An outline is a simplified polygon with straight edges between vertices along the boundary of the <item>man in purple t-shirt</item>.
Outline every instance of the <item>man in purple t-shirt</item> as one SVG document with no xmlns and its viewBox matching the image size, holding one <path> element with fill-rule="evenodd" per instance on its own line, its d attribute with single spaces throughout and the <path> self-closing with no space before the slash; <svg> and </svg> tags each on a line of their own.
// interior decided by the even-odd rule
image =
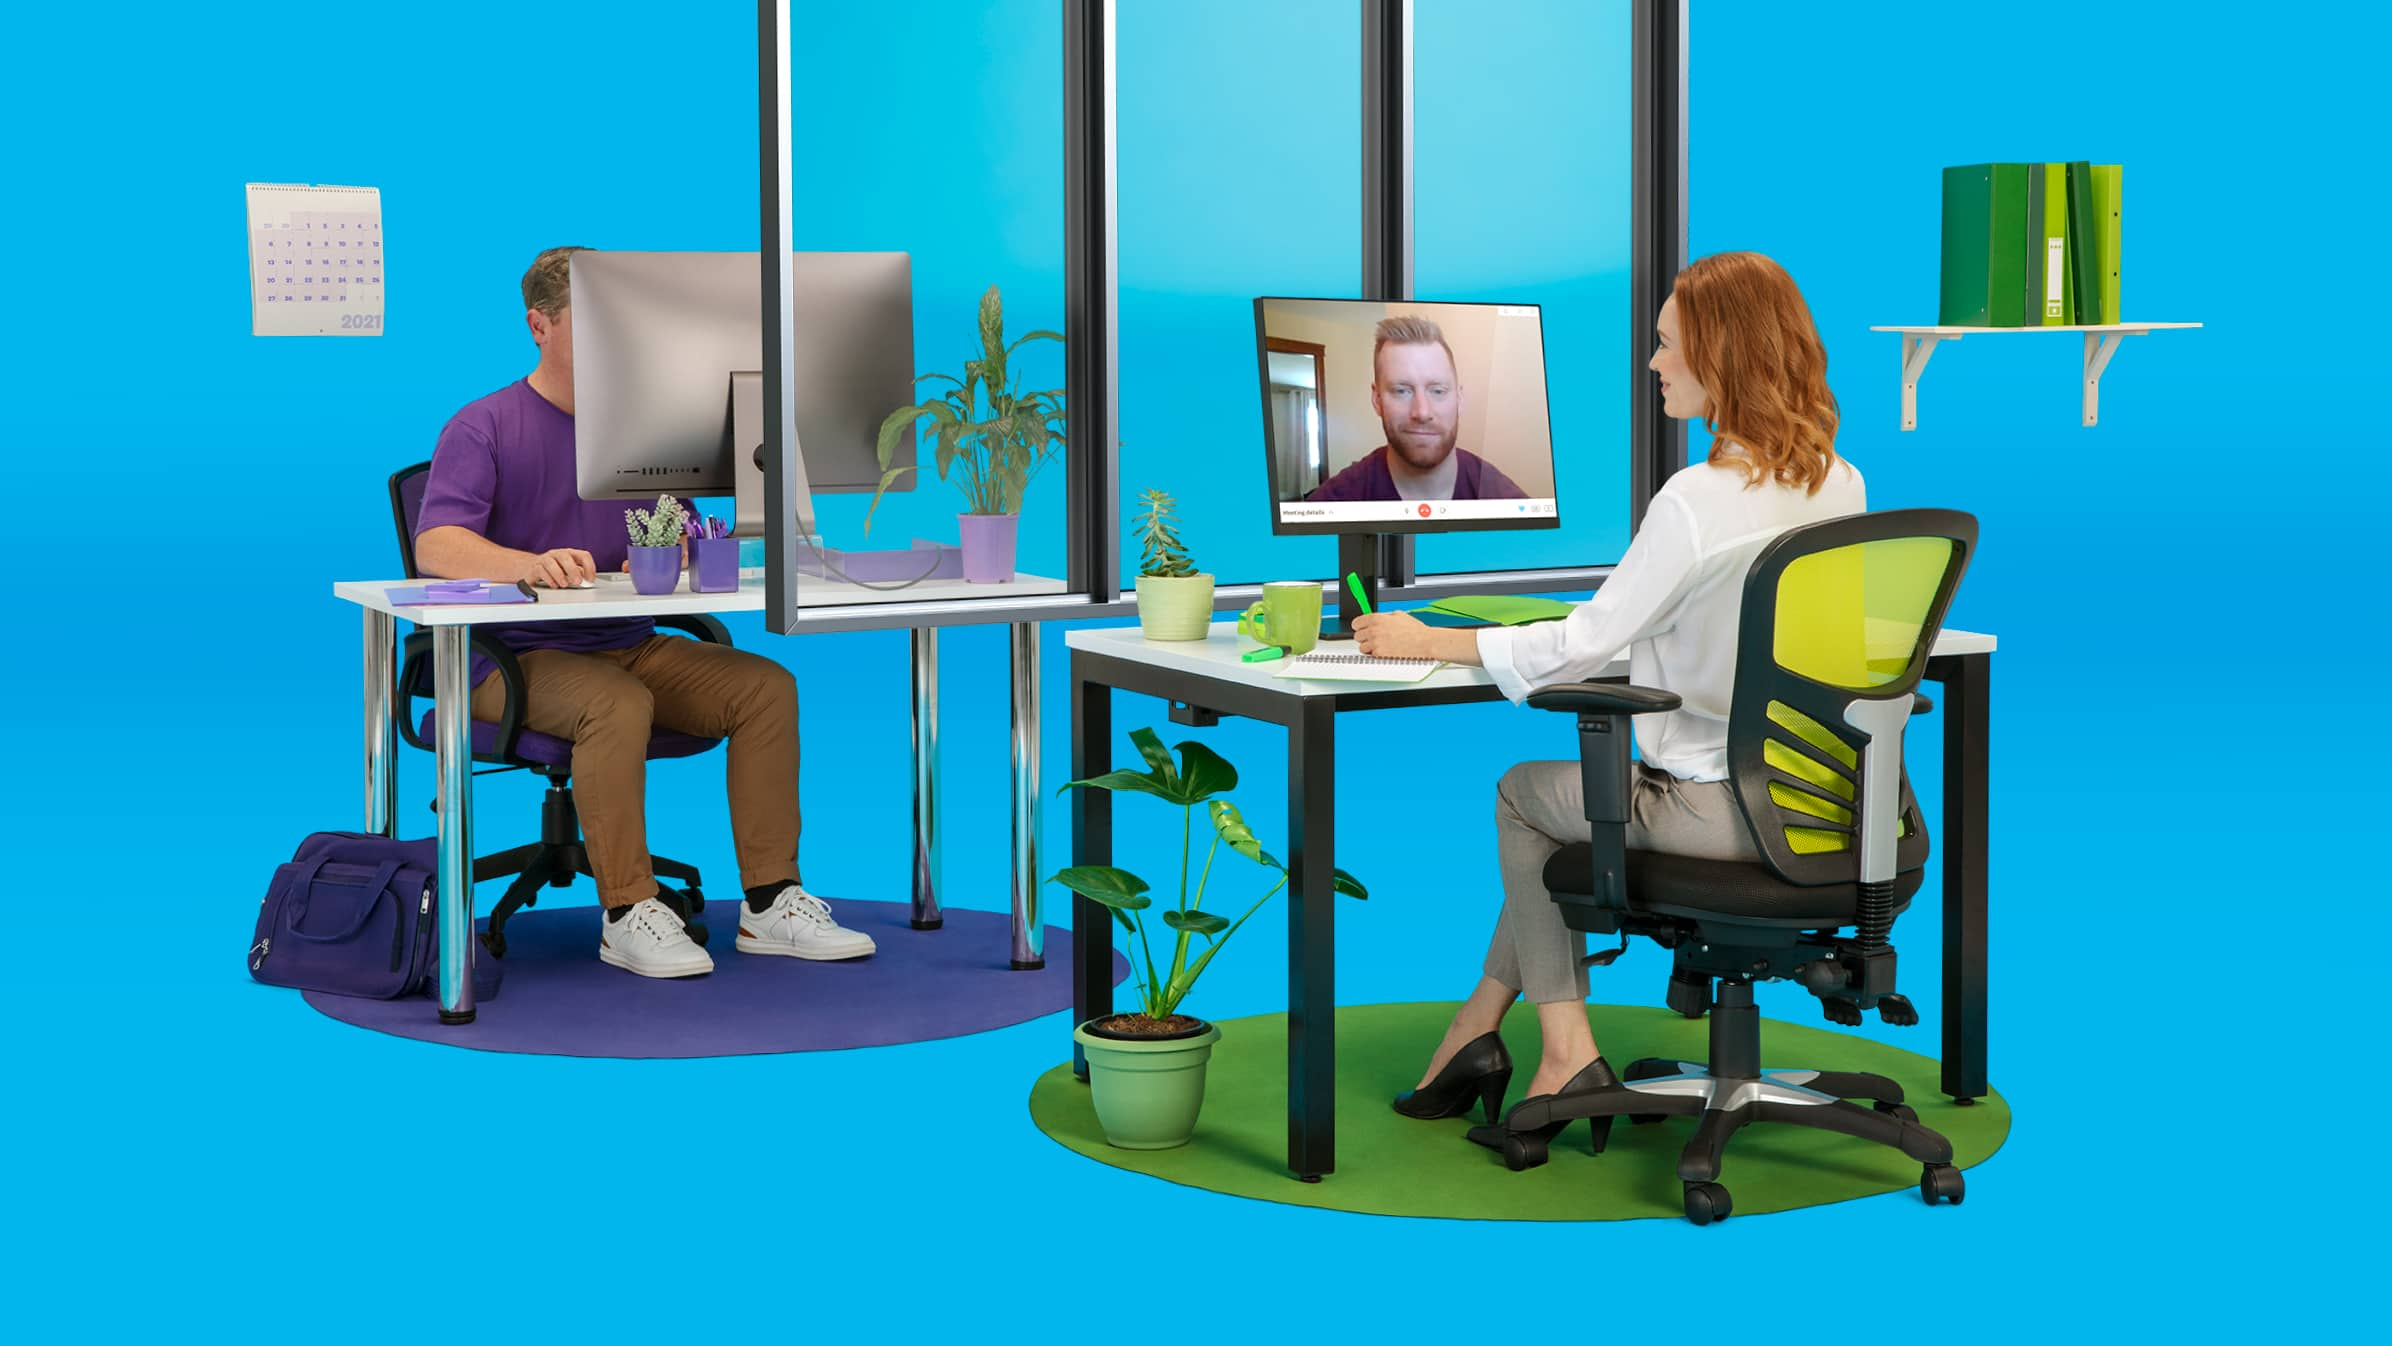
<svg viewBox="0 0 2392 1346">
<path fill-rule="evenodd" d="M 1438 325 L 1427 318 L 1404 314 L 1380 321 L 1375 332 L 1371 402 L 1387 437 L 1383 445 L 1332 476 L 1304 498 L 1316 502 L 1357 501 L 1519 499 L 1526 493 L 1486 459 L 1456 446 L 1464 399 L 1452 351 Z"/>
<path fill-rule="evenodd" d="M 644 809 L 646 749 L 654 728 L 728 740 L 727 790 L 745 901 L 736 945 L 739 951 L 822 960 L 860 957 L 875 952 L 870 936 L 838 926 L 825 903 L 805 891 L 798 875 L 798 744 L 795 681 L 782 665 L 752 653 L 656 633 L 652 620 L 637 618 L 483 627 L 516 654 L 526 685 L 523 726 L 573 742 L 571 770 L 590 863 L 606 913 L 599 952 L 603 961 L 644 976 L 675 977 L 711 972 L 714 962 L 659 893 L 646 843 Z M 595 583 L 628 560 L 623 503 L 580 500 L 576 490 L 569 258 L 576 248 L 557 248 L 541 253 L 521 281 L 527 324 L 541 357 L 528 377 L 464 407 L 438 438 L 414 539 L 418 570 L 440 577 L 521 580 L 559 588 Z M 498 721 L 506 692 L 486 660 L 472 668 L 474 719 Z"/>
</svg>

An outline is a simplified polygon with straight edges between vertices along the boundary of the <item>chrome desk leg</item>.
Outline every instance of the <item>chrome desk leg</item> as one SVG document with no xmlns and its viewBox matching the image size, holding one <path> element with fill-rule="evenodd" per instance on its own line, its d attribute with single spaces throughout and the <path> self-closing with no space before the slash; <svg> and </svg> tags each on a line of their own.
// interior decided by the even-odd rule
<svg viewBox="0 0 2392 1346">
<path fill-rule="evenodd" d="M 475 1016 L 472 964 L 474 949 L 470 779 L 472 774 L 469 692 L 470 643 L 468 625 L 434 626 L 434 659 L 437 837 L 438 965 L 437 984 L 443 1024 L 469 1024 Z"/>
<path fill-rule="evenodd" d="M 364 832 L 394 836 L 397 799 L 396 739 L 393 715 L 395 619 L 389 614 L 368 608 L 364 610 L 363 652 L 364 782 Z"/>
<path fill-rule="evenodd" d="M 1011 624 L 1011 707 L 1013 795 L 1012 969 L 1033 970 L 1043 967 L 1043 926 L 1039 896 L 1039 824 L 1040 820 L 1039 625 L 1032 621 Z"/>
<path fill-rule="evenodd" d="M 938 628 L 918 627 L 910 630 L 912 710 L 913 802 L 912 927 L 921 931 L 943 926 L 943 913 L 939 899 L 942 866 L 938 830 Z"/>
</svg>

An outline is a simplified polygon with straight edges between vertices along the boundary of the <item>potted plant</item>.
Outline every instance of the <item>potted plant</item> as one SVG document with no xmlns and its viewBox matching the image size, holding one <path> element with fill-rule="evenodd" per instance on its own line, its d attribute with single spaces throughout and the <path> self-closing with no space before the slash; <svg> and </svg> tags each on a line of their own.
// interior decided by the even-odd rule
<svg viewBox="0 0 2392 1346">
<path fill-rule="evenodd" d="M 1006 345 L 999 288 L 992 285 L 982 297 L 979 309 L 980 358 L 965 361 L 963 377 L 938 373 L 921 375 L 915 382 L 942 381 L 951 386 L 940 396 L 891 412 L 880 427 L 876 449 L 882 475 L 864 525 L 867 533 L 880 496 L 900 475 L 917 469 L 919 463 L 892 468 L 889 462 L 902 435 L 917 425 L 921 443 L 930 449 L 939 478 L 958 482 L 969 508 L 959 518 L 965 580 L 978 583 L 1005 582 L 1013 577 L 1019 511 L 1030 480 L 1065 444 L 1063 389 L 1022 392 L 1010 359 L 1021 346 L 1035 340 L 1064 340 L 1059 333 L 1038 329 Z"/>
<path fill-rule="evenodd" d="M 1148 641 L 1193 641 L 1207 638 L 1212 615 L 1214 576 L 1197 571 L 1173 525 L 1174 498 L 1167 492 L 1147 490 L 1140 497 L 1146 509 L 1137 521 L 1141 532 L 1141 566 L 1135 585 L 1140 624 Z"/>
<path fill-rule="evenodd" d="M 660 495 L 653 510 L 638 508 L 624 511 L 629 534 L 629 569 L 635 590 L 644 596 L 672 593 L 679 583 L 682 558 L 682 545 L 689 515 L 676 497 Z"/>
<path fill-rule="evenodd" d="M 1147 771 L 1113 770 L 1093 779 L 1068 782 L 1062 789 L 1102 789 L 1152 795 L 1183 808 L 1182 851 L 1177 901 L 1161 913 L 1161 922 L 1176 934 L 1167 964 L 1157 965 L 1143 914 L 1153 906 L 1148 884 L 1134 873 L 1108 865 L 1067 867 L 1048 880 L 1106 906 L 1131 940 L 1131 963 L 1140 994 L 1140 1010 L 1101 1017 L 1079 1026 L 1074 1034 L 1087 1059 L 1094 1106 L 1109 1143 L 1124 1149 L 1164 1149 L 1187 1143 L 1201 1107 L 1206 1065 L 1220 1032 L 1212 1024 L 1176 1012 L 1182 1000 L 1239 927 L 1288 882 L 1287 868 L 1259 844 L 1234 804 L 1222 796 L 1238 782 L 1234 767 L 1197 741 L 1180 742 L 1176 761 L 1152 729 L 1138 729 L 1129 736 L 1148 765 Z M 1223 845 L 1278 877 L 1234 922 L 1202 908 L 1214 861 Z M 1189 888 L 1193 814 L 1198 804 L 1206 806 L 1212 837 L 1193 893 Z M 1333 871 L 1335 893 L 1366 899 L 1362 883 L 1341 869 Z"/>
</svg>

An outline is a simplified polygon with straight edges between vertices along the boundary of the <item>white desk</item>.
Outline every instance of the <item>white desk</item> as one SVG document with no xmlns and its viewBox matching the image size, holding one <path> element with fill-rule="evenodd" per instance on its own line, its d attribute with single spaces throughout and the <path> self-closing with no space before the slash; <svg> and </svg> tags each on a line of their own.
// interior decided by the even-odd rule
<svg viewBox="0 0 2392 1346">
<path fill-rule="evenodd" d="M 470 960 L 474 957 L 471 811 L 470 633 L 473 626 L 764 610 L 763 580 L 747 579 L 732 593 L 692 593 L 684 584 L 671 594 L 643 596 L 618 574 L 586 590 L 543 590 L 539 602 L 495 605 L 393 605 L 386 590 L 418 580 L 337 581 L 333 593 L 363 609 L 365 831 L 392 836 L 397 812 L 395 623 L 401 617 L 433 632 L 439 920 L 438 988 L 443 1022 L 466 1023 L 474 1017 Z M 937 894 L 942 878 L 937 822 L 936 627 L 979 621 L 958 600 L 1054 595 L 1068 591 L 1063 581 L 1025 574 L 1004 585 L 935 581 L 891 591 L 809 578 L 801 583 L 801 608 L 850 608 L 871 604 L 949 604 L 912 614 L 915 844 L 912 871 L 914 925 L 927 930 L 943 923 Z M 1019 969 L 1043 966 L 1043 930 L 1037 893 L 1039 799 L 1037 629 L 1034 623 L 1012 622 L 1014 835 L 1012 964 Z"/>
<path fill-rule="evenodd" d="M 1204 642 L 1151 642 L 1133 628 L 1071 631 L 1072 778 L 1088 779 L 1113 768 L 1111 695 L 1116 689 L 1164 698 L 1174 722 L 1203 725 L 1230 714 L 1278 724 L 1288 730 L 1286 896 L 1289 927 L 1288 1060 L 1289 1170 L 1301 1179 L 1316 1180 L 1334 1170 L 1335 1017 L 1333 889 L 1335 717 L 1342 712 L 1497 700 L 1501 695 L 1484 669 L 1454 665 L 1412 684 L 1275 678 L 1272 662 L 1247 664 L 1239 656 L 1257 646 L 1236 636 L 1234 623 L 1216 623 Z M 1945 628 L 1931 651 L 1925 677 L 1939 683 L 1944 726 L 1944 798 L 1939 841 L 1943 865 L 1943 1090 L 1964 1104 L 1986 1094 L 1986 710 L 1993 636 Z M 1110 941 L 1082 937 L 1073 969 L 1074 1025 L 1110 1012 L 1113 990 Z M 1074 791 L 1072 864 L 1112 863 L 1112 794 L 1102 790 Z M 1075 930 L 1109 929 L 1110 913 L 1086 897 L 1074 897 Z M 1625 679 L 1629 661 L 1623 656 L 1594 676 Z M 1084 1077 L 1085 1063 L 1075 1043 L 1073 1061 Z"/>
</svg>

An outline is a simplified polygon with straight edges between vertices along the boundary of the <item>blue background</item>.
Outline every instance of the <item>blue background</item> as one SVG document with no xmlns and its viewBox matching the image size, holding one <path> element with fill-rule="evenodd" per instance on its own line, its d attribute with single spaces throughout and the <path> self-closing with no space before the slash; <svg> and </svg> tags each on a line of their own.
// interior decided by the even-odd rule
<svg viewBox="0 0 2392 1346">
<path fill-rule="evenodd" d="M 1525 1228 L 1302 1212 L 1173 1188 L 1086 1163 L 1037 1135 L 1022 1106 L 1031 1079 L 1066 1051 L 1064 1015 L 969 1039 L 819 1056 L 635 1064 L 488 1056 L 358 1033 L 244 979 L 234 964 L 269 869 L 305 831 L 357 824 L 357 616 L 327 586 L 393 570 L 382 478 L 427 451 L 450 411 L 529 369 L 515 281 L 542 246 L 753 247 L 753 18 L 748 6 L 452 4 L 346 11 L 264 0 L 233 14 L 154 5 L 18 14 L 0 64 L 7 190 L 6 439 L 29 551 L 90 527 L 60 585 L 19 604 L 17 762 L 5 786 L 13 847 L 7 1281 L 31 1338 L 211 1328 L 258 1337 L 419 1335 L 447 1321 L 479 1340 L 664 1333 L 1036 1333 L 1074 1311 L 1097 1333 L 1603 1333 L 1690 1302 L 1956 1337 L 2153 1328 L 2198 1337 L 2332 1323 L 2358 1302 L 2381 1103 L 2368 985 L 2385 930 L 2372 845 L 2386 801 L 2364 728 L 2386 691 L 2379 560 L 2381 187 L 2370 170 L 2381 10 L 2120 4 L 1697 4 L 1692 30 L 1692 249 L 1770 252 L 1805 286 L 1874 506 L 1965 506 L 1985 532 L 1952 624 L 2001 634 L 1994 689 L 1992 1073 L 2018 1123 L 1958 1211 L 1898 1195 L 1697 1230 L 1674 1223 Z M 1229 580 L 1320 569 L 1323 542 L 1266 535 L 1246 298 L 1351 289 L 1357 264 L 1354 4 L 1124 2 L 1121 23 L 1123 482 L 1181 492 L 1198 557 Z M 1059 13 L 1052 0 L 800 6 L 800 246 L 912 251 L 921 366 L 959 364 L 979 290 L 1002 284 L 1013 330 L 1062 325 Z M 1420 0 L 1420 293 L 1546 302 L 1567 489 L 1624 514 L 1625 8 Z M 1340 914 L 1342 1001 L 1457 997 L 1470 985 L 1495 906 L 1491 784 L 1509 761 L 1569 751 L 1563 727 L 1499 706 L 1355 719 L 1341 730 L 1341 857 L 1376 893 Z M 1896 339 L 1868 325 L 1932 319 L 1941 166 L 2075 157 L 2127 165 L 2126 315 L 2208 325 L 2129 340 L 2103 380 L 2103 424 L 2077 428 L 2075 337 L 1976 337 L 1938 352 L 1921 385 L 1919 431 L 1897 433 Z M 766 638 L 753 618 L 734 630 L 797 671 L 804 700 L 808 881 L 833 897 L 902 901 L 906 782 L 902 634 Z M 392 300 L 384 338 L 308 341 L 249 337 L 242 182 L 366 183 L 383 190 Z M 945 637 L 949 904 L 1001 908 L 1006 870 L 1003 633 L 960 629 Z M 730 867 L 713 758 L 656 768 L 651 822 L 660 850 Z M 1581 530 L 1423 544 L 1427 568 L 1613 560 L 1625 532 L 1595 510 Z M 1194 1009 L 1227 1018 L 1284 1005 L 1282 925 L 1261 920 L 1205 979 Z M 1264 838 L 1281 837 L 1277 732 L 1228 723 L 1205 738 L 1249 774 L 1239 800 Z M 1889 1038 L 1932 1055 L 1940 1026 L 1932 895 L 1901 928 L 1925 1024 Z M 477 789 L 486 846 L 530 835 L 536 787 L 496 776 Z M 1025 569 L 1061 566 L 1061 472 L 1041 479 L 1025 527 Z M 886 527 L 952 536 L 952 491 L 934 483 L 885 507 Z M 1046 631 L 1048 781 L 1065 774 L 1062 626 Z M 1664 964 L 1642 949 L 1600 980 L 1597 1000 L 1655 1000 Z M 404 762 L 403 829 L 428 833 L 429 762 Z M 1121 855 L 1155 854 L 1167 819 L 1124 806 Z M 1911 747 L 1932 810 L 1940 723 Z M 1048 807 L 1047 869 L 1069 852 L 1064 809 Z M 1117 724 L 1161 723 L 1158 705 L 1123 697 Z M 1808 999 L 1778 987 L 1764 1009 L 1805 1021 Z M 862 516 L 854 498 L 824 512 L 834 540 Z"/>
</svg>

